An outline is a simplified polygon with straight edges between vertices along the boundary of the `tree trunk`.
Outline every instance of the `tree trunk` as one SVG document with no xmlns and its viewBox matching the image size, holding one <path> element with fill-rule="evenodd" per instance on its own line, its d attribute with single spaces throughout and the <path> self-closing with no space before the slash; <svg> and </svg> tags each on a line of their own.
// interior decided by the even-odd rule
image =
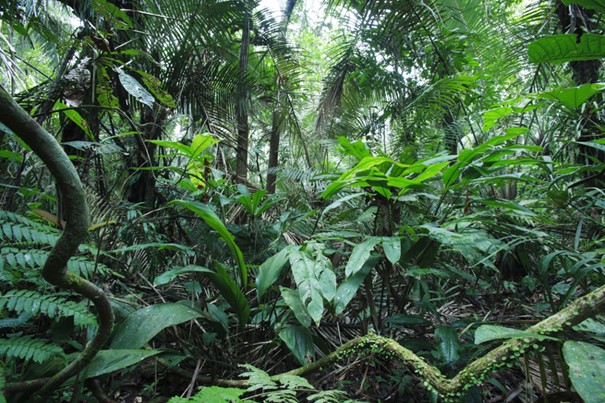
<svg viewBox="0 0 605 403">
<path fill-rule="evenodd" d="M 590 33 L 593 28 L 591 23 L 595 11 L 575 5 L 566 6 L 560 2 L 557 9 L 557 13 L 561 27 L 563 33 L 574 33 L 578 35 L 578 41 L 582 41 L 582 33 Z M 604 123 L 594 108 L 588 104 L 581 116 L 583 122 L 579 138 L 579 142 L 587 142 L 602 138 L 602 127 Z M 578 61 L 569 63 L 572 71 L 572 77 L 576 84 L 580 85 L 591 83 L 595 83 L 598 81 L 601 64 L 601 60 L 589 60 L 585 61 Z M 605 152 L 592 147 L 585 146 L 580 143 L 579 148 L 580 152 L 576 162 L 591 166 L 596 161 L 605 161 Z M 602 174 L 590 179 L 587 183 L 588 186 L 595 186 L 602 187 L 604 179 Z M 602 99 L 602 95 L 596 94 L 600 97 L 599 104 Z"/>
<path fill-rule="evenodd" d="M 237 121 L 237 161 L 236 170 L 237 176 L 243 179 L 247 179 L 248 161 L 248 149 L 249 135 L 248 112 L 248 87 L 246 83 L 246 79 L 248 66 L 248 58 L 250 41 L 251 15 L 252 2 L 247 2 L 242 30 L 242 34 L 240 52 L 240 80 L 236 107 Z"/>
<path fill-rule="evenodd" d="M 280 129 L 281 125 L 281 115 L 280 111 L 282 94 L 280 89 L 281 83 L 279 72 L 276 72 L 275 79 L 275 85 L 274 106 L 272 116 L 272 127 L 271 131 L 269 155 L 267 179 L 267 193 L 272 195 L 275 191 L 276 174 L 274 170 L 278 167 L 278 163 L 279 149 L 281 133 Z M 288 0 L 286 6 L 282 23 L 282 33 L 284 37 L 286 36 L 288 24 L 293 10 L 296 4 L 296 0 Z"/>
</svg>

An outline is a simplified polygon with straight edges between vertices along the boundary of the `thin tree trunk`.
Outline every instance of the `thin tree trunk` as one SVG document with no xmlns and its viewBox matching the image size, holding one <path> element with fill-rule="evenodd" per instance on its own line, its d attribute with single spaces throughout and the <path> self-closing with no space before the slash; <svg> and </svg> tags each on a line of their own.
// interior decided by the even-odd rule
<svg viewBox="0 0 605 403">
<path fill-rule="evenodd" d="M 591 32 L 593 28 L 591 22 L 595 11 L 576 5 L 565 6 L 561 1 L 557 9 L 557 13 L 561 27 L 563 33 L 574 33 L 578 35 L 578 41 L 582 41 L 582 34 Z M 580 85 L 597 82 L 601 68 L 601 60 L 588 60 L 586 61 L 578 61 L 569 63 L 572 71 L 572 77 L 576 84 Z M 596 112 L 595 108 L 588 104 L 582 115 L 583 123 L 579 138 L 579 142 L 587 142 L 602 138 L 602 129 L 603 122 Z M 577 162 L 588 165 L 592 164 L 594 160 L 599 161 L 605 160 L 605 151 L 579 144 L 580 155 L 577 157 Z M 604 177 L 600 174 L 592 178 L 588 176 L 587 186 L 592 186 L 603 187 Z M 602 95 L 596 95 L 602 99 Z"/>
<path fill-rule="evenodd" d="M 236 170 L 237 176 L 243 179 L 247 179 L 248 161 L 248 149 L 249 135 L 248 112 L 248 88 L 245 82 L 246 80 L 248 65 L 248 58 L 250 41 L 251 11 L 252 3 L 247 1 L 243 26 L 242 29 L 242 35 L 240 51 L 240 81 L 236 108 L 237 118 L 237 161 Z"/>
<path fill-rule="evenodd" d="M 275 86 L 274 107 L 272 115 L 272 127 L 271 131 L 269 155 L 267 179 L 267 193 L 272 195 L 275 191 L 276 174 L 274 169 L 278 167 L 279 148 L 281 133 L 281 115 L 280 111 L 282 96 L 280 88 L 281 84 L 280 74 L 276 71 L 275 80 Z M 282 23 L 282 33 L 285 38 L 289 22 L 293 10 L 296 4 L 296 0 L 288 0 L 286 6 Z"/>
</svg>

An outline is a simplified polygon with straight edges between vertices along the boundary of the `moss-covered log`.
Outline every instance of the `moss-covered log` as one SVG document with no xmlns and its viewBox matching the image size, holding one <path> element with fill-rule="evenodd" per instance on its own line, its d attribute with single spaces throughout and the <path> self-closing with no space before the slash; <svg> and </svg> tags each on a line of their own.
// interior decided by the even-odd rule
<svg viewBox="0 0 605 403">
<path fill-rule="evenodd" d="M 352 355 L 363 354 L 370 352 L 384 354 L 398 359 L 411 370 L 424 380 L 425 386 L 445 397 L 461 396 L 463 391 L 475 385 L 483 382 L 485 378 L 499 368 L 516 359 L 526 350 L 532 346 L 541 343 L 537 339 L 523 338 L 510 339 L 484 356 L 472 362 L 451 379 L 446 378 L 438 369 L 428 364 L 421 358 L 392 339 L 371 334 L 348 342 L 330 354 L 315 362 L 287 373 L 302 376 L 319 370 L 333 364 L 342 359 Z M 528 332 L 544 335 L 551 335 L 559 333 L 586 320 L 605 309 L 605 285 L 571 303 L 568 307 L 527 329 Z"/>
<path fill-rule="evenodd" d="M 288 372 L 287 374 L 302 376 L 319 371 L 335 364 L 340 360 L 353 356 L 376 354 L 399 360 L 423 380 L 426 387 L 444 397 L 455 399 L 463 395 L 465 390 L 484 381 L 487 377 L 499 368 L 515 361 L 528 349 L 541 343 L 540 339 L 532 338 L 517 338 L 509 340 L 480 358 L 472 362 L 451 379 L 446 378 L 439 369 L 432 366 L 393 339 L 382 337 L 374 334 L 370 334 L 347 342 L 328 355 L 314 362 Z M 555 335 L 564 331 L 603 311 L 605 307 L 605 285 L 576 300 L 566 308 L 529 328 L 525 331 L 542 335 Z M 244 387 L 249 386 L 246 381 L 217 379 L 199 375 L 198 382 L 205 384 L 234 387 Z"/>
</svg>

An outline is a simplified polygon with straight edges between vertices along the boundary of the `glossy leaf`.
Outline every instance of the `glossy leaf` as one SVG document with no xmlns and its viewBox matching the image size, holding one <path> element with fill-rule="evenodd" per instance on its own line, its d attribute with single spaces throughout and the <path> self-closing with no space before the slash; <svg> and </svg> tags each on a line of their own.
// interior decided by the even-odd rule
<svg viewBox="0 0 605 403">
<path fill-rule="evenodd" d="M 202 316 L 199 312 L 182 304 L 174 303 L 152 305 L 138 310 L 130 314 L 120 326 L 116 329 L 111 345 L 111 349 L 137 349 L 144 346 L 155 336 L 165 328 L 183 323 Z"/>
<path fill-rule="evenodd" d="M 151 93 L 132 76 L 124 72 L 121 68 L 117 68 L 116 70 L 118 74 L 120 82 L 126 91 L 133 97 L 138 101 L 152 108 L 155 99 Z"/>
<path fill-rule="evenodd" d="M 98 352 L 90 363 L 85 369 L 86 379 L 93 378 L 123 369 L 138 363 L 148 358 L 158 354 L 162 351 L 156 350 L 126 349 L 113 349 L 109 350 L 102 350 Z"/>
<path fill-rule="evenodd" d="M 363 281 L 370 271 L 375 267 L 379 260 L 379 256 L 370 256 L 356 273 L 346 278 L 338 287 L 334 298 L 335 314 L 337 315 L 341 314 L 357 292 Z"/>
<path fill-rule="evenodd" d="M 590 98 L 605 88 L 605 84 L 599 84 L 585 84 L 577 87 L 556 89 L 551 91 L 545 92 L 541 95 L 546 98 L 554 98 L 570 109 L 575 109 L 579 107 Z"/>
<path fill-rule="evenodd" d="M 563 354 L 566 362 L 569 367 L 569 376 L 573 386 L 585 403 L 600 403 L 605 401 L 605 350 L 589 343 L 572 341 L 566 341 L 563 346 Z"/>
<path fill-rule="evenodd" d="M 489 341 L 514 338 L 530 338 L 540 340 L 550 340 L 557 341 L 557 338 L 542 335 L 525 331 L 494 325 L 482 325 L 475 331 L 475 344 L 477 345 Z"/>
<path fill-rule="evenodd" d="M 353 275 L 361 269 L 370 256 L 371 251 L 374 249 L 377 244 L 381 242 L 381 237 L 369 237 L 359 244 L 354 247 L 348 262 L 345 268 L 345 276 L 348 277 Z"/>
<path fill-rule="evenodd" d="M 528 49 L 530 63 L 540 63 L 549 62 L 554 64 L 558 64 L 575 61 L 580 61 L 595 60 L 605 58 L 605 36 L 596 34 L 583 34 L 581 37 L 574 34 L 563 34 L 559 35 L 553 35 L 538 39 L 530 43 Z"/>
<path fill-rule="evenodd" d="M 571 4 L 576 4 L 583 7 L 587 9 L 591 9 L 599 11 L 605 13 L 605 1 L 603 0 L 562 0 L 563 4 L 567 6 Z"/>
<path fill-rule="evenodd" d="M 312 319 L 302 301 L 299 293 L 295 290 L 288 288 L 284 287 L 280 287 L 280 291 L 286 305 L 291 309 L 295 316 L 301 324 L 305 327 L 311 327 Z"/>
<path fill-rule="evenodd" d="M 329 301 L 333 299 L 336 292 L 336 279 L 334 274 L 331 269 L 329 260 L 318 251 L 315 260 L 307 251 L 294 250 L 290 252 L 289 259 L 292 271 L 300 296 L 302 302 L 306 308 L 308 313 L 316 324 L 320 323 L 324 307 L 324 298 Z"/>
<path fill-rule="evenodd" d="M 399 237 L 382 237 L 381 242 L 385 255 L 391 264 L 395 264 L 400 261 L 401 255 L 401 241 Z"/>
<path fill-rule="evenodd" d="M 243 287 L 246 287 L 248 274 L 246 265 L 241 251 L 235 242 L 233 235 L 229 232 L 224 224 L 211 208 L 204 204 L 196 201 L 180 200 L 173 200 L 167 204 L 170 205 L 180 205 L 190 210 L 204 220 L 206 224 L 218 233 L 225 242 L 231 251 L 240 269 L 241 282 Z"/>
<path fill-rule="evenodd" d="M 261 264 L 258 269 L 258 273 L 256 279 L 257 295 L 259 299 L 261 298 L 269 287 L 274 284 L 285 267 L 289 260 L 289 254 L 291 250 L 297 250 L 300 248 L 296 246 L 287 246 Z"/>
<path fill-rule="evenodd" d="M 313 360 L 315 356 L 315 347 L 311 333 L 305 328 L 298 326 L 289 326 L 280 331 L 279 336 L 302 365 L 307 364 Z"/>
<path fill-rule="evenodd" d="M 167 284 L 173 280 L 177 277 L 182 274 L 196 272 L 208 272 L 209 269 L 199 266 L 191 265 L 183 267 L 179 267 L 165 272 L 155 277 L 154 282 L 153 282 L 155 286 Z"/>
<path fill-rule="evenodd" d="M 458 336 L 457 332 L 455 328 L 451 326 L 439 326 L 435 331 L 435 336 L 439 338 L 440 340 L 438 347 L 438 350 L 445 363 L 448 365 L 452 365 L 458 361 L 459 357 L 458 351 L 460 347 Z"/>
</svg>

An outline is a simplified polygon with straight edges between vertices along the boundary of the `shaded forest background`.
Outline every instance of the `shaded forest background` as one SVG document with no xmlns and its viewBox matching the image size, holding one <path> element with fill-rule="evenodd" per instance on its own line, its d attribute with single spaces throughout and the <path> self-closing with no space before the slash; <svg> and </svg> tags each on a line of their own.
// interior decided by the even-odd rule
<svg viewBox="0 0 605 403">
<path fill-rule="evenodd" d="M 605 153 L 602 61 L 605 56 L 604 1 L 379 0 L 283 0 L 279 12 L 252 0 L 2 0 L 0 10 L 0 401 L 188 401 L 211 402 L 270 401 L 419 401 L 605 401 L 604 247 L 605 225 Z"/>
</svg>

